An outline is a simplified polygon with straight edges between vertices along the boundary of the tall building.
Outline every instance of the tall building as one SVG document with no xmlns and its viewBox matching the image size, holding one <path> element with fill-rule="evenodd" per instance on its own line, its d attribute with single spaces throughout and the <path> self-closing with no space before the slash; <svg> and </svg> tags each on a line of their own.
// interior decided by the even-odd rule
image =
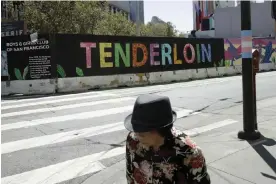
<svg viewBox="0 0 276 184">
<path fill-rule="evenodd" d="M 110 11 L 114 13 L 118 12 L 122 12 L 125 13 L 129 20 L 134 21 L 132 22 L 136 22 L 139 20 L 140 23 L 144 23 L 144 1 L 140 1 L 142 0 L 138 1 L 107 1 L 107 2 L 109 5 Z M 137 20 L 137 16 L 138 14 L 138 18 Z"/>
<path fill-rule="evenodd" d="M 194 30 L 212 30 L 214 27 L 214 22 L 213 15 L 215 11 L 215 9 L 220 8 L 230 7 L 234 7 L 235 5 L 235 1 L 217 1 L 219 0 L 213 1 L 205 1 L 195 0 L 197 1 L 193 1 L 193 26 Z"/>
<path fill-rule="evenodd" d="M 238 3 L 236 7 L 234 0 L 230 2 L 225 1 L 223 2 L 213 1 L 205 2 L 201 1 L 197 1 L 193 3 L 194 15 L 194 28 L 196 37 L 201 38 L 213 37 L 224 38 L 240 38 L 241 13 L 240 6 Z M 270 37 L 275 36 L 276 32 L 275 31 L 275 21 L 272 17 L 272 6 L 274 1 L 266 0 L 262 1 L 258 0 L 256 1 L 251 1 L 251 21 L 252 37 Z"/>
<path fill-rule="evenodd" d="M 159 18 L 160 17 L 154 16 L 153 16 L 151 20 L 151 23 L 154 24 L 162 23 L 166 23 L 166 22 Z"/>
</svg>

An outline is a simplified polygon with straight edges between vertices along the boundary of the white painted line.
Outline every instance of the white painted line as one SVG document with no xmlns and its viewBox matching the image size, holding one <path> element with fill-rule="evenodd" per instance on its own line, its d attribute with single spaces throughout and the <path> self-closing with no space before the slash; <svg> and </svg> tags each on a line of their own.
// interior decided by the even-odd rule
<svg viewBox="0 0 276 184">
<path fill-rule="evenodd" d="M 27 121 L 23 121 L 15 123 L 1 125 L 1 131 L 2 131 L 21 128 L 26 127 L 35 126 L 43 124 L 48 124 L 52 123 L 68 121 L 73 120 L 80 120 L 93 118 L 97 117 L 101 117 L 103 116 L 116 114 L 125 112 L 130 111 L 133 109 L 133 105 L 129 105 L 131 106 L 126 106 L 113 108 L 109 109 L 99 110 L 88 112 L 79 113 L 61 116 L 45 118 Z"/>
<path fill-rule="evenodd" d="M 27 102 L 37 101 L 44 100 L 59 99 L 59 98 L 63 99 L 61 98 L 75 97 L 87 95 L 87 96 L 103 94 L 103 93 L 107 93 L 105 92 L 84 92 L 84 93 L 68 94 L 64 95 L 48 96 L 35 98 L 25 99 L 11 100 L 7 100 L 1 101 L 1 103 L 2 105 L 18 103 L 22 102 L 26 103 Z"/>
<path fill-rule="evenodd" d="M 2 144 L 2 154 L 23 150 L 46 145 L 59 143 L 67 141 L 75 140 L 76 139 L 85 138 L 102 134 L 118 131 L 125 129 L 125 128 L 122 121 L 118 123 L 114 123 L 101 126 L 96 126 L 83 129 L 66 132 L 59 133 L 50 135 L 48 135 L 21 140 L 10 142 Z M 177 112 L 177 119 L 181 118 L 190 114 L 190 110 L 184 110 L 186 109 L 178 111 Z"/>
<path fill-rule="evenodd" d="M 27 149 L 43 146 L 53 144 L 79 139 L 103 134 L 118 131 L 125 129 L 123 122 L 117 122 L 119 123 L 114 123 L 100 126 L 96 126 L 88 128 L 77 130 L 48 135 L 37 137 L 26 139 L 11 142 L 5 143 L 1 145 L 1 154 L 4 154 Z"/>
<path fill-rule="evenodd" d="M 90 102 L 73 104 L 69 105 L 65 105 L 54 107 L 45 108 L 28 110 L 23 111 L 19 111 L 15 112 L 1 114 L 1 116 L 2 118 L 7 117 L 18 116 L 22 115 L 38 113 L 56 111 L 62 110 L 75 108 L 92 106 L 102 104 L 114 103 L 118 103 L 126 101 L 134 100 L 134 98 L 126 97 L 124 98 L 120 98 L 104 100 Z"/>
<path fill-rule="evenodd" d="M 38 105 L 53 104 L 63 102 L 67 102 L 77 100 L 85 100 L 93 98 L 105 97 L 112 96 L 117 96 L 113 94 L 104 93 L 102 94 L 95 95 L 89 96 L 84 96 L 84 95 L 77 97 L 69 98 L 55 99 L 46 101 L 42 101 L 30 103 L 24 103 L 16 105 L 5 106 L 1 107 L 1 110 L 9 109 L 14 108 L 25 107 Z"/>
<path fill-rule="evenodd" d="M 88 174 L 95 173 L 106 168 L 99 161 L 104 159 L 109 158 L 120 155 L 125 153 L 125 147 L 119 147 L 106 152 L 105 151 L 86 156 L 70 160 L 53 165 L 22 173 L 2 178 L 1 181 L 2 184 L 39 184 L 37 183 L 44 184 L 54 184 L 69 180 L 78 177 Z"/>
<path fill-rule="evenodd" d="M 239 122 L 238 121 L 230 119 L 229 119 L 215 123 L 200 127 L 184 131 L 187 135 L 191 136 L 195 136 L 208 131 L 219 128 L 225 126 L 235 123 Z"/>
</svg>

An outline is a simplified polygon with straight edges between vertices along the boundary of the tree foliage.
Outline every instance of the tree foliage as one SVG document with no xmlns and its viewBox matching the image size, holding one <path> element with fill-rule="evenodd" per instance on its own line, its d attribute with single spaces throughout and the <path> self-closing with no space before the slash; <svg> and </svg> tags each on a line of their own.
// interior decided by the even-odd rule
<svg viewBox="0 0 276 184">
<path fill-rule="evenodd" d="M 100 21 L 99 22 L 95 31 L 96 34 L 107 35 L 111 35 L 124 36 L 122 35 L 130 36 L 135 35 L 135 24 L 127 19 L 127 18 L 124 14 L 120 13 L 113 14 L 109 13 L 107 13 L 103 16 L 105 17 Z"/>
<path fill-rule="evenodd" d="M 131 36 L 136 35 L 136 24 L 127 19 L 125 15 L 121 13 L 114 14 L 108 11 L 107 4 L 99 1 L 25 1 L 24 6 L 24 20 L 26 21 L 28 29 L 32 32 L 47 33 L 73 33 L 86 34 L 109 35 L 122 35 Z M 166 23 L 161 23 L 155 24 L 149 23 L 140 25 L 140 36 L 155 36 L 162 37 L 164 36 L 169 37 L 176 36 L 177 32 L 174 25 L 170 22 Z"/>
</svg>

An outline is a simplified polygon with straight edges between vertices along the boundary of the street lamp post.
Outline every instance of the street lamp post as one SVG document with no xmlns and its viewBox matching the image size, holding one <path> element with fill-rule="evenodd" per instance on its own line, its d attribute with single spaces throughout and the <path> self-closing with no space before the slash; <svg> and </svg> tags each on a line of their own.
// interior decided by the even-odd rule
<svg viewBox="0 0 276 184">
<path fill-rule="evenodd" d="M 248 140 L 254 140 L 260 138 L 260 132 L 257 131 L 255 126 L 257 122 L 256 123 L 256 118 L 254 110 L 254 106 L 257 100 L 254 97 L 254 90 L 255 88 L 253 72 L 252 49 L 252 41 L 251 18 L 251 12 L 250 1 L 240 1 L 241 7 L 241 36 L 242 58 L 242 73 L 243 95 L 243 131 L 239 131 L 238 138 Z"/>
</svg>

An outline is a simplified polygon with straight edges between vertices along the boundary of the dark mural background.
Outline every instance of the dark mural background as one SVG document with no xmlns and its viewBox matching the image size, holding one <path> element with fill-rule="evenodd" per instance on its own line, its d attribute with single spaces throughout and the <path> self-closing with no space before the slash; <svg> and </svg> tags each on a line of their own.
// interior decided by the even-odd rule
<svg viewBox="0 0 276 184">
<path fill-rule="evenodd" d="M 30 37 L 25 35 L 23 36 L 2 37 L 2 52 L 5 50 L 8 63 L 8 68 L 9 80 L 21 80 L 40 79 L 44 79 L 51 78 L 52 74 L 52 67 L 53 63 L 51 63 L 51 52 L 49 42 L 49 35 L 41 35 L 41 39 L 34 43 L 30 41 Z"/>
<path fill-rule="evenodd" d="M 102 36 L 80 35 L 56 35 L 56 58 L 58 66 L 58 77 L 65 77 L 103 75 L 150 72 L 190 69 L 212 67 L 224 59 L 223 39 L 197 39 L 175 38 L 163 38 L 141 37 L 122 37 Z M 186 53 L 183 52 L 185 45 L 186 47 Z"/>
<path fill-rule="evenodd" d="M 2 50 L 7 52 L 9 80 L 25 80 L 55 78 L 57 75 L 59 78 L 68 77 L 74 77 L 108 75 L 116 74 L 137 73 L 178 70 L 205 68 L 217 66 L 224 60 L 224 39 L 200 39 L 152 37 L 137 37 L 105 36 L 81 35 L 57 34 L 49 40 L 50 35 L 39 35 L 38 41 L 34 43 L 30 41 L 30 37 L 26 35 L 22 36 L 6 37 L 2 38 Z"/>
</svg>

